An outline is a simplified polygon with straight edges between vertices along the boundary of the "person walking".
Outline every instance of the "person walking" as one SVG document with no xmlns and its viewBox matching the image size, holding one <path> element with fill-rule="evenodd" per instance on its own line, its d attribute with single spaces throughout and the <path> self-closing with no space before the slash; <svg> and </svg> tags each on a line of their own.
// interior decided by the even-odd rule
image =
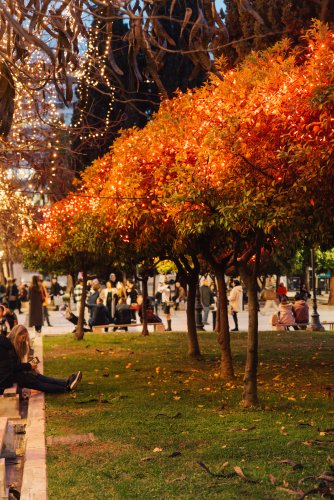
<svg viewBox="0 0 334 500">
<path fill-rule="evenodd" d="M 49 315 L 48 306 L 50 302 L 50 297 L 47 291 L 47 286 L 45 281 L 43 281 L 42 284 L 44 294 L 43 309 L 43 326 L 45 320 L 47 324 L 49 327 L 53 327 L 52 326 L 50 322 L 50 318 Z"/>
<path fill-rule="evenodd" d="M 272 282 L 271 278 L 268 278 L 266 287 L 263 291 L 261 295 L 261 299 L 265 301 L 265 305 L 263 309 L 259 312 L 263 315 L 267 315 L 266 314 L 270 309 L 274 311 L 274 313 L 277 313 L 278 309 L 278 304 L 277 306 L 278 299 L 278 295 L 277 295 L 275 287 L 272 283 Z"/>
<path fill-rule="evenodd" d="M 172 299 L 175 304 L 175 310 L 176 312 L 179 308 L 179 305 L 186 302 L 186 293 L 185 289 L 181 284 L 181 283 L 177 281 L 175 284 L 175 294 L 172 298 Z"/>
<path fill-rule="evenodd" d="M 210 309 L 211 299 L 212 293 L 211 295 L 211 290 L 209 286 L 208 281 L 206 278 L 203 282 L 202 286 L 200 288 L 200 296 L 201 304 L 203 308 L 203 323 L 204 325 L 208 325 L 208 318 Z"/>
<path fill-rule="evenodd" d="M 170 286 L 167 281 L 163 281 L 165 282 L 160 282 L 157 292 L 161 293 L 161 300 L 163 311 L 164 312 L 167 323 L 167 327 L 166 331 L 172 331 L 171 320 L 170 307 L 171 295 L 171 291 Z"/>
<path fill-rule="evenodd" d="M 232 289 L 229 296 L 229 301 L 230 311 L 232 315 L 235 324 L 235 328 L 230 331 L 239 331 L 238 322 L 238 314 L 242 309 L 243 292 L 242 287 L 239 280 L 235 279 L 232 283 L 233 288 Z"/>
<path fill-rule="evenodd" d="M 16 325 L 7 336 L 0 334 L 0 392 L 16 383 L 22 388 L 33 389 L 48 393 L 63 393 L 73 391 L 79 383 L 82 377 L 81 371 L 77 372 L 66 379 L 47 377 L 39 373 L 37 369 L 37 364 L 32 361 L 25 363 L 30 351 L 30 343 L 29 334 L 26 328 L 22 325 Z"/>
<path fill-rule="evenodd" d="M 38 275 L 34 275 L 29 289 L 29 301 L 30 305 L 29 310 L 29 327 L 35 327 L 35 331 L 38 333 L 41 333 L 43 322 L 43 303 L 45 299 L 45 295 L 41 280 Z"/>
</svg>

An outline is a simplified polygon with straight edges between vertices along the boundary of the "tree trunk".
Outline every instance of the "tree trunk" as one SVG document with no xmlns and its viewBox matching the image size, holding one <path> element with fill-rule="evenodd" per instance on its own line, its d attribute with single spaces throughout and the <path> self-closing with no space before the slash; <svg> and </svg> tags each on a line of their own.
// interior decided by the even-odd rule
<svg viewBox="0 0 334 500">
<path fill-rule="evenodd" d="M 231 380 L 235 377 L 234 373 L 230 341 L 230 337 L 227 308 L 227 294 L 226 285 L 223 272 L 217 266 L 215 270 L 216 274 L 218 289 L 218 295 L 219 297 L 217 315 L 219 318 L 219 324 L 218 341 L 221 347 L 221 363 L 220 374 L 223 379 Z"/>
<path fill-rule="evenodd" d="M 200 358 L 201 356 L 196 327 L 195 310 L 195 303 L 197 283 L 198 279 L 198 274 L 195 279 L 193 276 L 192 279 L 188 281 L 188 285 L 187 308 L 186 312 L 187 314 L 187 324 L 188 346 L 188 352 L 189 356 L 196 358 Z"/>
<path fill-rule="evenodd" d="M 78 340 L 82 340 L 84 337 L 84 317 L 86 300 L 87 290 L 87 272 L 83 270 L 83 286 L 79 312 L 78 323 L 75 332 L 75 338 Z"/>
<path fill-rule="evenodd" d="M 330 305 L 334 305 L 334 276 L 332 271 L 331 270 L 330 282 L 330 286 L 329 295 L 328 304 Z"/>
<path fill-rule="evenodd" d="M 148 295 L 148 276 L 144 275 L 143 277 L 142 275 L 142 295 L 143 299 L 142 308 L 142 315 L 143 327 L 141 335 L 144 336 L 148 336 L 149 334 L 147 323 L 147 310 L 146 310 Z"/>
<path fill-rule="evenodd" d="M 248 318 L 249 324 L 248 328 L 247 349 L 245 370 L 243 384 L 244 382 L 243 399 L 243 405 L 246 407 L 255 406 L 259 404 L 257 393 L 257 377 L 258 355 L 258 310 L 257 287 L 257 281 L 255 273 L 254 276 L 250 276 L 242 280 L 247 283 L 248 303 Z"/>
</svg>

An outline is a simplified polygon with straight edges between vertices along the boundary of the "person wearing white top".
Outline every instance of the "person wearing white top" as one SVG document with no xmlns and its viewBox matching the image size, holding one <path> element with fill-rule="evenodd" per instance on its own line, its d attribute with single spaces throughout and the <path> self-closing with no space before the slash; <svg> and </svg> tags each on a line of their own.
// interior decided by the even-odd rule
<svg viewBox="0 0 334 500">
<path fill-rule="evenodd" d="M 235 279 L 232 283 L 233 287 L 230 293 L 229 300 L 229 304 L 231 313 L 235 324 L 235 328 L 230 331 L 237 331 L 239 330 L 238 325 L 238 319 L 237 315 L 242 309 L 243 292 L 242 287 L 239 280 Z"/>
</svg>

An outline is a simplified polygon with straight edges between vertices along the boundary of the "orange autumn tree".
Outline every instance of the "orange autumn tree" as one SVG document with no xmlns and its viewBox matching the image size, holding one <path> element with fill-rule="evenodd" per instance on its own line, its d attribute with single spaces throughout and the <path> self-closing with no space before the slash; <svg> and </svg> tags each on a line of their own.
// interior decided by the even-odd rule
<svg viewBox="0 0 334 500">
<path fill-rule="evenodd" d="M 290 52 L 288 40 L 263 53 L 252 54 L 238 70 L 226 74 L 224 82 L 214 81 L 203 90 L 193 93 L 192 122 L 196 113 L 201 130 L 207 125 L 207 132 L 204 140 L 202 131 L 196 155 L 195 174 L 193 162 L 183 161 L 181 165 L 176 164 L 171 174 L 176 180 L 170 183 L 169 193 L 174 193 L 171 213 L 182 222 L 183 230 L 196 231 L 206 235 L 215 227 L 230 232 L 234 241 L 234 255 L 231 262 L 238 270 L 247 286 L 249 298 L 249 322 L 247 358 L 244 380 L 244 403 L 248 405 L 257 404 L 257 389 L 256 382 L 258 341 L 256 277 L 263 252 L 267 249 L 274 251 L 278 242 L 284 240 L 286 245 L 298 243 L 298 238 L 307 234 L 316 241 L 326 236 L 326 225 L 333 222 L 333 204 L 328 205 L 327 200 L 332 199 L 333 179 L 332 165 L 333 149 L 333 33 L 323 26 L 318 26 L 308 33 L 309 51 L 304 53 Z M 327 224 L 320 216 L 321 211 L 327 215 Z M 310 220 L 315 225 L 315 231 L 310 232 Z M 188 134 L 194 134 L 194 129 L 189 127 Z M 182 107 L 181 97 L 178 113 Z M 196 212 L 191 208 L 197 206 Z"/>
<path fill-rule="evenodd" d="M 115 142 L 110 154 L 105 155 L 102 159 L 94 162 L 91 168 L 87 169 L 83 176 L 83 182 L 92 189 L 93 185 L 101 198 L 101 209 L 105 214 L 106 223 L 113 233 L 117 231 L 120 243 L 127 243 L 128 247 L 124 247 L 125 252 L 123 258 L 125 262 L 130 259 L 136 259 L 142 270 L 144 304 L 147 291 L 147 281 L 149 273 L 158 262 L 167 258 L 173 259 L 184 273 L 186 278 L 190 284 L 189 295 L 189 306 L 187 310 L 188 324 L 189 356 L 200 357 L 200 350 L 197 337 L 194 306 L 196 289 L 199 271 L 199 263 L 194 252 L 187 246 L 187 257 L 175 251 L 175 230 L 173 221 L 167 217 L 164 205 L 159 200 L 163 192 L 160 181 L 158 191 L 153 183 L 154 179 L 152 172 L 163 158 L 165 162 L 173 161 L 173 153 L 167 158 L 165 149 L 157 137 L 153 137 L 150 125 L 143 130 L 133 130 L 125 132 L 122 137 Z M 143 334 L 148 334 L 144 314 Z M 103 182 L 96 181 L 102 178 Z"/>
<path fill-rule="evenodd" d="M 84 314 L 86 295 L 87 273 L 100 264 L 101 260 L 105 262 L 112 258 L 112 246 L 106 237 L 106 229 L 98 211 L 98 199 L 92 197 L 91 193 L 80 191 L 75 194 L 71 193 L 64 199 L 43 210 L 42 219 L 32 231 L 26 233 L 22 244 L 26 260 L 30 268 L 78 274 L 81 270 L 83 274 L 83 290 L 78 320 L 75 335 L 78 340 L 82 339 L 84 335 Z"/>
</svg>

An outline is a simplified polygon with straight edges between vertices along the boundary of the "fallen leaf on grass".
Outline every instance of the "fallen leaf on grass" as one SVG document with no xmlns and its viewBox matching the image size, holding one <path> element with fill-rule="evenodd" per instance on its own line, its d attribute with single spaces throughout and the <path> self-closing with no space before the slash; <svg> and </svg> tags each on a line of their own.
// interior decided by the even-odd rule
<svg viewBox="0 0 334 500">
<path fill-rule="evenodd" d="M 328 428 L 330 429 L 326 429 L 322 430 L 318 429 L 320 435 L 323 436 L 327 434 L 334 434 L 334 428 Z"/>
<path fill-rule="evenodd" d="M 182 453 L 178 451 L 176 451 L 172 452 L 169 456 L 168 454 L 168 458 L 174 458 L 180 456 Z"/>
<path fill-rule="evenodd" d="M 303 465 L 300 463 L 293 462 L 293 461 L 289 459 L 286 459 L 278 461 L 280 463 L 285 463 L 291 466 L 293 470 L 298 470 L 303 468 Z"/>
<path fill-rule="evenodd" d="M 269 479 L 272 484 L 276 484 L 277 482 L 277 478 L 271 474 L 269 474 Z"/>
<path fill-rule="evenodd" d="M 285 427 L 281 427 L 280 429 L 280 433 L 283 435 L 288 435 L 288 434 L 285 429 Z"/>
<path fill-rule="evenodd" d="M 218 477 L 227 478 L 232 477 L 236 474 L 234 473 L 227 473 L 229 474 L 223 473 L 213 473 L 203 462 L 199 462 L 198 460 L 197 464 L 207 472 L 210 476 L 214 477 Z"/>
<path fill-rule="evenodd" d="M 143 462 L 145 461 L 149 461 L 158 459 L 156 458 L 158 457 L 154 457 L 148 456 L 149 457 L 144 457 L 139 460 Z"/>
<path fill-rule="evenodd" d="M 235 473 L 241 478 L 247 482 L 252 483 L 256 483 L 257 481 L 247 478 L 241 468 L 239 466 L 235 466 L 234 469 Z"/>
<path fill-rule="evenodd" d="M 252 483 L 257 483 L 257 481 L 247 478 L 239 466 L 235 466 L 234 468 L 234 472 L 226 473 L 223 472 L 219 473 L 214 473 L 202 462 L 197 462 L 199 466 L 203 468 L 209 475 L 213 477 L 230 478 L 235 476 L 236 475 L 238 476 L 247 482 Z"/>
<path fill-rule="evenodd" d="M 153 449 L 153 452 L 156 453 L 160 452 L 163 450 L 161 448 L 157 447 Z"/>
<path fill-rule="evenodd" d="M 167 479 L 166 482 L 168 484 L 172 484 L 178 481 L 183 481 L 187 478 L 186 477 L 185 475 L 180 475 L 182 476 L 172 479 Z"/>
<path fill-rule="evenodd" d="M 93 398 L 92 399 L 81 401 L 76 401 L 76 404 L 86 404 L 95 402 L 107 404 L 105 403 L 111 403 L 111 401 L 105 399 L 101 399 Z"/>
<path fill-rule="evenodd" d="M 315 440 L 311 439 L 301 443 L 307 446 L 312 446 L 313 444 L 319 446 L 334 446 L 334 441 L 329 441 Z"/>
<path fill-rule="evenodd" d="M 169 415 L 164 413 L 160 413 L 154 416 L 156 417 L 154 418 L 162 416 L 169 418 L 174 419 L 178 418 L 182 416 L 182 413 L 180 412 L 178 412 L 174 415 Z"/>
<path fill-rule="evenodd" d="M 245 428 L 235 428 L 229 429 L 229 432 L 246 431 L 250 431 L 255 429 L 257 427 L 255 426 L 251 426 L 253 427 Z"/>
<path fill-rule="evenodd" d="M 109 377 L 110 374 L 109 373 L 105 373 L 101 375 L 104 377 Z"/>
<path fill-rule="evenodd" d="M 329 482 L 334 483 L 334 476 L 328 474 L 331 474 L 326 472 L 325 472 L 318 476 L 318 478 L 319 480 Z"/>
<path fill-rule="evenodd" d="M 298 490 L 294 490 L 282 487 L 276 487 L 277 492 L 278 491 L 281 491 L 287 493 L 291 495 L 297 496 L 300 498 L 304 498 L 304 494 L 305 495 L 303 491 L 299 489 Z"/>
</svg>

